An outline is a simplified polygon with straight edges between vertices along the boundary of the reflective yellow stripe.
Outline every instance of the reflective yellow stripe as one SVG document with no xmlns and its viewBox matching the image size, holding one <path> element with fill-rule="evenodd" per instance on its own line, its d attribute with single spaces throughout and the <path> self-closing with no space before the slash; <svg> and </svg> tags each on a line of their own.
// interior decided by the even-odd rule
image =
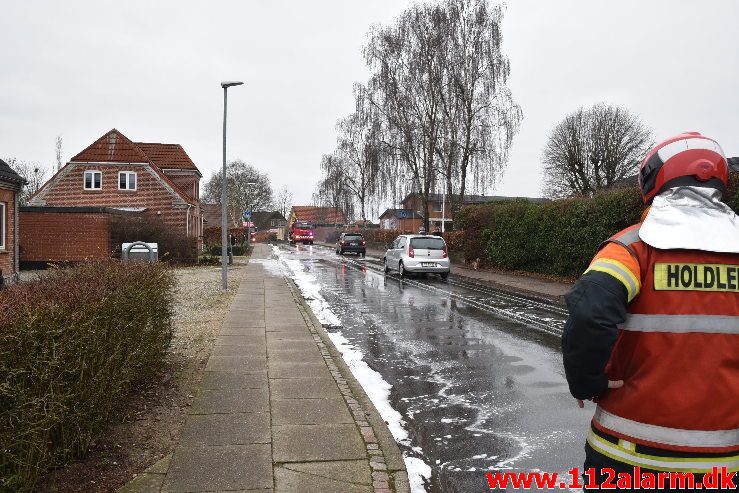
<svg viewBox="0 0 739 493">
<path fill-rule="evenodd" d="M 628 301 L 632 300 L 639 294 L 641 285 L 639 279 L 633 274 L 631 270 L 622 263 L 616 260 L 600 258 L 593 263 L 585 272 L 594 271 L 602 272 L 608 274 L 617 279 L 624 285 L 627 290 L 628 296 Z"/>
<path fill-rule="evenodd" d="M 590 429 L 587 440 L 591 447 L 600 453 L 619 462 L 648 469 L 659 471 L 668 471 L 702 473 L 710 472 L 715 467 L 725 467 L 727 471 L 735 472 L 739 471 L 739 455 L 723 457 L 663 457 L 640 453 L 635 451 L 635 444 L 620 440 L 618 445 L 599 436 Z M 628 448 L 620 445 L 624 442 L 632 447 Z"/>
</svg>

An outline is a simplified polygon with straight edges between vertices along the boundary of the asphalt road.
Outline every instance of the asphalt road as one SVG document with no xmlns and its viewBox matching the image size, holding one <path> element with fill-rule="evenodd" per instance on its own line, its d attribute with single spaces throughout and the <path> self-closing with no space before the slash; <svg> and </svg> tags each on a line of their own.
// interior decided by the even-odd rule
<svg viewBox="0 0 739 493">
<path fill-rule="evenodd" d="M 394 275 L 383 275 L 380 258 L 340 257 L 327 247 L 281 246 L 280 256 L 313 276 L 327 305 L 340 321 L 340 325 L 326 327 L 331 332 L 339 332 L 362 353 L 364 361 L 391 385 L 389 404 L 401 414 L 408 437 L 401 445 L 408 457 L 422 459 L 432 470 L 424 489 L 429 492 L 466 492 L 489 491 L 483 473 L 493 470 L 564 472 L 582 465 L 584 438 L 592 412 L 592 405 L 580 411 L 568 392 L 561 363 L 560 336 L 566 313 L 560 306 L 499 291 L 452 273 L 447 283 L 434 275 L 403 280 Z"/>
</svg>

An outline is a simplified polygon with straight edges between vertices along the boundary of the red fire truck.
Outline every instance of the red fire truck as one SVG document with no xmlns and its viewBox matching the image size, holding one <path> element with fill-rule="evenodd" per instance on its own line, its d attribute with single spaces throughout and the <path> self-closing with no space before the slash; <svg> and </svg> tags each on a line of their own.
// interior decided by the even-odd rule
<svg viewBox="0 0 739 493">
<path fill-rule="evenodd" d="M 291 226 L 288 233 L 288 239 L 290 244 L 302 243 L 312 245 L 314 240 L 314 235 L 313 226 L 311 223 L 303 221 L 295 221 Z"/>
</svg>

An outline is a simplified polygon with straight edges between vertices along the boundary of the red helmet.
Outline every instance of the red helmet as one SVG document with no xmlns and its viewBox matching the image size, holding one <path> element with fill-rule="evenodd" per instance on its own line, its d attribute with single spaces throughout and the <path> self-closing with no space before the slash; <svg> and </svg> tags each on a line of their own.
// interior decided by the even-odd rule
<svg viewBox="0 0 739 493">
<path fill-rule="evenodd" d="M 663 191 L 676 186 L 687 185 L 712 187 L 718 189 L 723 193 L 728 185 L 728 165 L 723 151 L 717 142 L 696 132 L 687 132 L 668 139 L 655 146 L 647 155 L 641 165 L 638 179 L 643 198 L 645 203 L 650 203 L 656 195 Z"/>
</svg>

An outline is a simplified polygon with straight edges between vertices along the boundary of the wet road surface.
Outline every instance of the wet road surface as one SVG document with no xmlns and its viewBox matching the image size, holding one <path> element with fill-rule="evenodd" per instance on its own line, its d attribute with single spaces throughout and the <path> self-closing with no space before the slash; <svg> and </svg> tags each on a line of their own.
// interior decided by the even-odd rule
<svg viewBox="0 0 739 493">
<path fill-rule="evenodd" d="M 495 290 L 467 278 L 451 275 L 446 283 L 434 275 L 401 280 L 395 275 L 383 275 L 379 258 L 340 257 L 327 247 L 280 247 L 279 258 L 292 269 L 312 275 L 330 311 L 338 317 L 340 325 L 326 327 L 331 334 L 338 332 L 362 353 L 364 361 L 391 386 L 389 404 L 400 413 L 408 437 L 400 443 L 406 456 L 420 459 L 432 469 L 424 488 L 429 492 L 466 492 L 489 491 L 483 473 L 492 470 L 564 472 L 582 464 L 584 439 L 593 408 L 579 409 L 569 394 L 563 374 L 559 339 L 566 315 L 564 307 Z"/>
</svg>

